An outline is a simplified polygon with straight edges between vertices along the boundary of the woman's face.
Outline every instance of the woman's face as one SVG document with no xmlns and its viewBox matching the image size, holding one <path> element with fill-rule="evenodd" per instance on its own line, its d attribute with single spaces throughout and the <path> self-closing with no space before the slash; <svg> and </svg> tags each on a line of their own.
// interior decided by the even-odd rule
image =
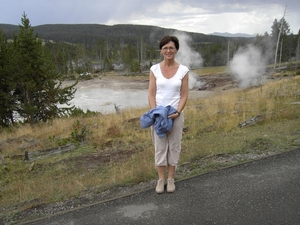
<svg viewBox="0 0 300 225">
<path fill-rule="evenodd" d="M 171 41 L 169 42 L 161 48 L 161 53 L 164 57 L 166 59 L 170 59 L 174 58 L 177 52 L 177 50 L 175 46 L 174 42 Z"/>
</svg>

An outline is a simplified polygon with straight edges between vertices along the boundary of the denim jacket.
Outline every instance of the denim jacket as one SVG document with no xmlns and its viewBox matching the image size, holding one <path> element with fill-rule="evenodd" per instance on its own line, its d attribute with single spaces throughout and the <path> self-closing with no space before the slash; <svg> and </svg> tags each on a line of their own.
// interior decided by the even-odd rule
<svg viewBox="0 0 300 225">
<path fill-rule="evenodd" d="M 155 132 L 156 132 L 159 137 L 164 137 L 166 133 L 170 132 L 173 125 L 173 119 L 168 118 L 168 116 L 177 112 L 177 110 L 171 106 L 165 106 L 167 107 L 161 106 L 159 106 L 155 108 L 150 110 L 144 114 L 140 117 L 140 122 L 141 128 L 147 128 L 153 125 L 154 125 Z"/>
</svg>

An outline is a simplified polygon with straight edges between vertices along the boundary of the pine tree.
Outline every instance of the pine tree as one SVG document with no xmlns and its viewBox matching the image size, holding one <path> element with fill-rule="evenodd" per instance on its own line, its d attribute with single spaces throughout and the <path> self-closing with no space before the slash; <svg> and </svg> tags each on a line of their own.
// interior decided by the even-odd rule
<svg viewBox="0 0 300 225">
<path fill-rule="evenodd" d="M 13 76 L 12 78 L 11 73 L 13 66 L 11 63 L 11 50 L 6 38 L 0 29 L 0 124 L 1 126 L 8 125 L 14 122 L 13 114 L 15 105 L 15 102 L 12 95 L 13 95 L 14 85 Z"/>
<path fill-rule="evenodd" d="M 38 35 L 34 34 L 34 30 L 31 26 L 28 18 L 24 13 L 22 17 L 18 35 L 14 36 L 13 42 L 14 56 L 14 61 L 17 62 L 13 75 L 16 83 L 16 88 L 14 92 L 14 97 L 17 107 L 16 111 L 28 122 L 33 123 L 40 121 L 46 121 L 59 115 L 66 113 L 74 107 L 69 107 L 69 101 L 73 99 L 76 89 L 74 88 L 76 81 L 72 86 L 62 87 L 60 80 L 61 76 L 55 69 L 54 61 L 49 52 L 43 46 L 42 41 L 38 39 Z M 59 104 L 67 106 L 65 107 L 59 107 Z"/>
</svg>

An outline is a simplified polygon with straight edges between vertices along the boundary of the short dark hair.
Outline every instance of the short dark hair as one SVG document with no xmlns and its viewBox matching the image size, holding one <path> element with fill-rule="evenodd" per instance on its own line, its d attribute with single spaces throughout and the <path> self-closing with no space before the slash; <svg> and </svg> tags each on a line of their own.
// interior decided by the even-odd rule
<svg viewBox="0 0 300 225">
<path fill-rule="evenodd" d="M 162 48 L 162 47 L 171 41 L 175 44 L 176 49 L 179 50 L 179 41 L 177 37 L 176 36 L 172 36 L 166 35 L 168 36 L 164 36 L 160 42 L 159 47 L 161 50 Z"/>
</svg>

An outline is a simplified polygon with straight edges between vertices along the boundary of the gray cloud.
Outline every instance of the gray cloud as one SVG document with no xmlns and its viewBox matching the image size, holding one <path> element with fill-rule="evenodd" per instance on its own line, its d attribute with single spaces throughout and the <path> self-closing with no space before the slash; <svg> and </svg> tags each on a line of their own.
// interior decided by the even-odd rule
<svg viewBox="0 0 300 225">
<path fill-rule="evenodd" d="M 225 0 L 227 1 L 213 0 L 208 1 L 200 0 L 155 0 L 149 1 L 129 0 L 44 0 L 0 0 L 1 10 L 0 19 L 0 23 L 19 24 L 23 12 L 25 12 L 33 25 L 64 23 L 64 24 L 87 23 L 110 24 L 137 24 L 152 25 L 189 31 L 204 33 L 221 32 L 242 33 L 260 33 L 269 32 L 275 18 L 280 19 L 282 15 L 286 3 L 278 0 L 256 0 L 252 1 L 238 0 Z M 291 26 L 292 32 L 297 33 L 299 29 L 300 15 L 299 16 L 300 4 L 300 0 L 289 0 L 288 5 L 288 11 L 286 19 Z"/>
</svg>

